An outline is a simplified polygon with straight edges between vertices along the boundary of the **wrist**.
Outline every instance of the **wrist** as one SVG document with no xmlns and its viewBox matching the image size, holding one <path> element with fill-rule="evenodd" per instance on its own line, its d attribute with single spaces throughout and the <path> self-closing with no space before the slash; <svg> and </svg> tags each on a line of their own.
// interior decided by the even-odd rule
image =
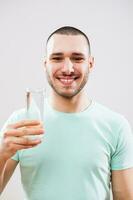
<svg viewBox="0 0 133 200">
<path fill-rule="evenodd" d="M 6 162 L 9 158 L 10 157 L 6 154 L 8 153 L 3 152 L 3 151 L 0 147 L 0 161 Z"/>
</svg>

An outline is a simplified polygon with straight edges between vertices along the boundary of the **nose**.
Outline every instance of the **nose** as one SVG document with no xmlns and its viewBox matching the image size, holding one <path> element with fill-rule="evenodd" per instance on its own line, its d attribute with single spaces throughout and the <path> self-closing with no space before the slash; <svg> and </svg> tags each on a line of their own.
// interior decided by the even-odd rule
<svg viewBox="0 0 133 200">
<path fill-rule="evenodd" d="M 74 72 L 73 64 L 71 60 L 68 58 L 66 58 L 63 65 L 62 69 L 62 73 L 63 72 L 67 74 L 72 74 L 70 73 Z"/>
</svg>

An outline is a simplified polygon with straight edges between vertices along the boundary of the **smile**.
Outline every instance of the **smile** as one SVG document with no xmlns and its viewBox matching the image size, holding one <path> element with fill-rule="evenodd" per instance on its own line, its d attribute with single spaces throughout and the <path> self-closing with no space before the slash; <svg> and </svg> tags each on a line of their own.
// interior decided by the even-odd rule
<svg viewBox="0 0 133 200">
<path fill-rule="evenodd" d="M 60 82 L 65 85 L 69 85 L 73 83 L 74 79 L 60 79 Z"/>
<path fill-rule="evenodd" d="M 58 77 L 57 79 L 64 85 L 71 85 L 75 80 L 79 78 L 80 77 Z"/>
</svg>

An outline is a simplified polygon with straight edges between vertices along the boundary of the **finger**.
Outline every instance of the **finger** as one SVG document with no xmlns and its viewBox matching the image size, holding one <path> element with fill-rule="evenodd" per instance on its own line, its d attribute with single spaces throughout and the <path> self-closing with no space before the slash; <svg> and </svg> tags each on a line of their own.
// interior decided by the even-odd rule
<svg viewBox="0 0 133 200">
<path fill-rule="evenodd" d="M 18 139 L 13 141 L 14 144 L 17 144 L 27 146 L 33 146 L 41 143 L 42 141 L 39 139 L 29 140 L 31 139 L 25 138 L 18 138 Z"/>
<path fill-rule="evenodd" d="M 4 134 L 4 138 L 11 136 L 20 137 L 26 135 L 39 135 L 44 133 L 44 129 L 42 128 L 34 128 L 36 129 L 32 128 L 28 128 L 22 127 L 24 128 L 15 129 L 11 129 L 5 132 Z"/>
<path fill-rule="evenodd" d="M 44 129 L 42 128 L 34 128 L 36 129 L 32 128 L 27 128 L 26 127 L 18 129 L 21 131 L 22 136 L 33 135 L 40 135 L 44 133 Z"/>
<path fill-rule="evenodd" d="M 35 126 L 26 126 L 26 128 L 43 128 L 44 127 L 43 124 L 40 123 L 39 125 Z M 20 127 L 19 129 L 21 129 Z M 22 126 L 22 128 L 23 128 L 23 127 Z"/>
<path fill-rule="evenodd" d="M 4 140 L 4 144 L 6 144 L 6 146 L 13 146 L 17 144 L 20 145 L 29 146 L 36 145 L 40 143 L 41 143 L 41 139 L 37 139 L 31 140 L 29 138 L 21 137 L 9 137 Z"/>
<path fill-rule="evenodd" d="M 15 128 L 13 129 L 20 128 L 26 126 L 35 126 L 41 124 L 42 122 L 38 120 L 24 120 L 20 121 L 14 124 L 10 124 L 9 123 L 8 128 Z"/>
<path fill-rule="evenodd" d="M 38 144 L 26 146 L 24 145 L 15 144 L 14 147 L 14 149 L 19 150 L 32 148 L 37 146 Z"/>
</svg>

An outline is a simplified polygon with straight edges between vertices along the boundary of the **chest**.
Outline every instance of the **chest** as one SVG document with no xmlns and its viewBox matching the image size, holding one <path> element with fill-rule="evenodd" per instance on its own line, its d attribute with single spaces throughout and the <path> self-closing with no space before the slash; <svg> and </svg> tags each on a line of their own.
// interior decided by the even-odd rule
<svg viewBox="0 0 133 200">
<path fill-rule="evenodd" d="M 20 161 L 21 167 L 35 169 L 41 166 L 45 167 L 53 168 L 54 169 L 58 169 L 66 167 L 78 170 L 93 170 L 98 169 L 108 170 L 110 166 L 110 144 L 111 142 L 106 129 L 101 129 L 94 126 L 93 123 L 89 123 L 88 121 L 83 121 L 81 122 L 77 120 L 73 121 L 66 120 L 65 122 L 56 120 L 56 122 L 49 123 L 48 121 L 45 127 L 45 133 L 43 141 L 39 146 L 31 149 L 23 151 L 20 155 Z"/>
</svg>

